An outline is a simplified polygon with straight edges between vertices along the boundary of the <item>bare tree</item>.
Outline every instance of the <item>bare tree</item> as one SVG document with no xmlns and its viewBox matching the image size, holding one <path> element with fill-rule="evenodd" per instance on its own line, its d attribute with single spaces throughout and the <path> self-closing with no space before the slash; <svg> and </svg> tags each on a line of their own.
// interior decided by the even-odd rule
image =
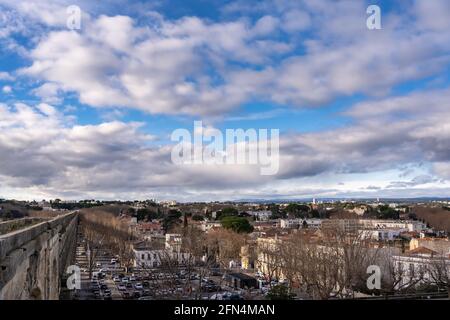
<svg viewBox="0 0 450 320">
<path fill-rule="evenodd" d="M 430 262 L 427 266 L 427 270 L 426 270 L 428 277 L 426 277 L 426 282 L 437 287 L 439 291 L 442 290 L 446 290 L 450 299 L 450 259 L 443 254 L 439 255 L 434 257 L 431 257 Z"/>
</svg>

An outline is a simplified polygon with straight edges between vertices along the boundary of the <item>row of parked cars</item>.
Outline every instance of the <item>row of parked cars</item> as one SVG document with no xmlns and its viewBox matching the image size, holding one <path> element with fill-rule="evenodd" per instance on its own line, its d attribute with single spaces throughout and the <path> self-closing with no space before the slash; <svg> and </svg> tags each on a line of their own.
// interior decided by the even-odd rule
<svg viewBox="0 0 450 320">
<path fill-rule="evenodd" d="M 99 299 L 102 298 L 106 300 L 111 300 L 112 298 L 112 293 L 110 289 L 108 287 L 104 279 L 97 280 L 93 279 L 91 280 L 90 289 L 93 294 L 94 294 L 95 298 Z"/>
<path fill-rule="evenodd" d="M 113 275 L 112 279 L 117 286 L 117 289 L 121 292 L 123 299 L 136 299 L 145 296 L 150 296 L 151 294 L 150 288 L 150 284 L 148 280 L 150 278 L 147 276 L 142 276 L 131 274 L 133 275 L 128 276 L 124 274 L 116 274 L 118 275 Z"/>
</svg>

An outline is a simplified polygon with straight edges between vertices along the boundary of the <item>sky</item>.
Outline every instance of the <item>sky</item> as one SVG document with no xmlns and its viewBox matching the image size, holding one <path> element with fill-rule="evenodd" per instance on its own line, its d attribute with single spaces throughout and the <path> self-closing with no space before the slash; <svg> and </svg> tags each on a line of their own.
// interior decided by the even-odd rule
<svg viewBox="0 0 450 320">
<path fill-rule="evenodd" d="M 0 0 L 0 198 L 35 200 L 56 198 L 67 199 L 148 199 L 190 201 L 254 199 L 429 197 L 450 197 L 450 2 L 445 0 L 356 1 L 352 0 L 278 0 L 256 1 L 248 0 L 100 1 L 64 0 L 30 1 Z M 279 171 L 272 175 L 261 175 L 257 165 L 190 165 L 173 163 L 171 155 L 175 142 L 170 139 L 175 129 L 184 128 L 193 132 L 194 121 L 201 121 L 206 129 L 275 129 L 279 130 Z M 368 5 L 378 5 L 381 10 L 381 29 L 367 29 Z M 66 25 L 72 16 L 67 7 L 77 5 L 81 11 L 81 28 L 71 29 Z"/>
</svg>

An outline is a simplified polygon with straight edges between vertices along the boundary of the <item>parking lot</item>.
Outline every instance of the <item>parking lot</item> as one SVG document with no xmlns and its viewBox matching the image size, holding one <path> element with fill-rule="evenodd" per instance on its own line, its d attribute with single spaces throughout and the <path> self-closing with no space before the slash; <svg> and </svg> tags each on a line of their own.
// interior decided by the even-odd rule
<svg viewBox="0 0 450 320">
<path fill-rule="evenodd" d="M 201 277 L 199 273 L 192 270 L 188 272 L 182 268 L 169 271 L 157 268 L 145 270 L 141 269 L 136 269 L 126 272 L 120 263 L 120 257 L 113 255 L 108 249 L 99 249 L 96 254 L 91 278 L 89 272 L 88 254 L 86 250 L 86 241 L 79 234 L 76 251 L 76 264 L 81 270 L 81 289 L 72 295 L 72 299 L 87 300 L 111 300 L 134 299 L 146 300 L 169 299 L 200 299 L 237 300 L 242 299 L 242 292 L 226 286 L 222 280 L 221 274 L 212 274 Z"/>
</svg>

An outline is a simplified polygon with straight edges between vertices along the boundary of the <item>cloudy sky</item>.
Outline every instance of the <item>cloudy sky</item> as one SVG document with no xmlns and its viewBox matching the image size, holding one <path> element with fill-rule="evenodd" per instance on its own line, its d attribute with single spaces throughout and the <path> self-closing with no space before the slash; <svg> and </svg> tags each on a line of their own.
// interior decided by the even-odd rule
<svg viewBox="0 0 450 320">
<path fill-rule="evenodd" d="M 450 196 L 450 0 L 354 1 L 314 0 L 220 1 L 216 0 L 96 1 L 55 0 L 43 1 L 0 0 L 0 198 L 32 199 L 55 198 L 145 199 L 151 198 L 187 201 L 253 198 L 390 197 Z M 175 165 L 171 160 L 172 142 L 169 135 L 177 128 L 192 129 L 195 120 L 201 120 L 205 126 L 223 131 L 231 128 L 280 129 L 280 163 L 277 175 L 263 176 L 254 165 Z M 368 30 L 366 9 L 371 3 L 381 7 L 382 30 Z M 78 5 L 82 11 L 80 30 L 71 30 L 67 27 L 68 5 Z"/>
</svg>

